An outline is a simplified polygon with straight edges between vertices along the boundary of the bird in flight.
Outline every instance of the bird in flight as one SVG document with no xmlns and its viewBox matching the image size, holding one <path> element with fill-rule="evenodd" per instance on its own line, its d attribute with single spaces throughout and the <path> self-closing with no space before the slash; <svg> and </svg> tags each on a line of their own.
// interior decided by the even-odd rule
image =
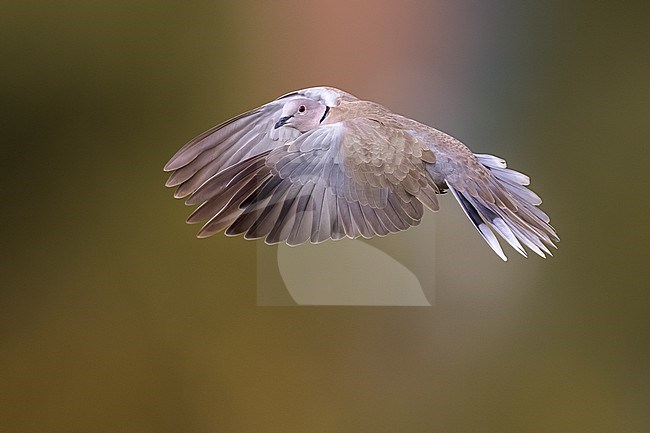
<svg viewBox="0 0 650 433">
<path fill-rule="evenodd" d="M 292 246 L 308 242 L 317 243 L 331 239 L 383 236 L 419 225 L 426 207 L 436 212 L 439 208 L 437 196 L 450 191 L 484 240 L 503 260 L 507 259 L 494 233 L 498 234 L 520 254 L 527 255 L 524 245 L 543 258 L 558 239 L 547 215 L 537 207 L 542 199 L 526 187 L 530 180 L 525 174 L 506 168 L 506 161 L 491 155 L 474 153 L 457 139 L 436 129 L 394 113 L 376 103 L 359 99 L 348 93 L 332 87 L 313 87 L 286 94 L 273 101 L 228 120 L 197 136 L 180 149 L 163 168 L 171 174 L 165 186 L 177 187 L 174 197 L 186 199 L 186 205 L 199 205 L 189 217 L 187 223 L 204 223 L 197 236 L 203 238 L 225 230 L 228 236 L 243 234 L 246 239 L 264 238 L 267 244 L 285 243 Z"/>
</svg>

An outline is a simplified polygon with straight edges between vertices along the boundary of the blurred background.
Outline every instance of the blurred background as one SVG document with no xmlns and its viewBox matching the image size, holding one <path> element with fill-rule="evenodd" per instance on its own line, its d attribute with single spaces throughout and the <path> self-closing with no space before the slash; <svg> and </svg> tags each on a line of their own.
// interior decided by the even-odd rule
<svg viewBox="0 0 650 433">
<path fill-rule="evenodd" d="M 577 2 L 389 1 L 265 2 L 66 1 L 62 2 L 0 2 L 0 84 L 3 184 L 0 328 L 0 431 L 312 432 L 377 431 L 460 432 L 618 432 L 647 431 L 650 426 L 650 309 L 648 260 L 649 10 L 647 2 Z M 451 198 L 444 198 L 435 219 L 436 294 L 431 307 L 259 307 L 256 302 L 256 243 L 222 236 L 200 241 L 194 237 L 197 227 L 183 224 L 189 212 L 164 186 L 163 165 L 186 140 L 217 123 L 292 90 L 321 84 L 334 85 L 452 134 L 476 151 L 505 156 L 510 166 L 529 174 L 562 240 L 553 259 L 521 258 L 511 249 L 505 264 L 480 239 Z"/>
</svg>

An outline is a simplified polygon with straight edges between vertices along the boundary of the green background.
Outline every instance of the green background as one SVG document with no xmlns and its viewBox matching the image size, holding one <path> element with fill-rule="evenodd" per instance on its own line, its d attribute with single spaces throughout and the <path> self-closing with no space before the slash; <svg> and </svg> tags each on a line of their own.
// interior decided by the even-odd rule
<svg viewBox="0 0 650 433">
<path fill-rule="evenodd" d="M 650 342 L 648 276 L 649 9 L 646 2 L 288 2 L 0 1 L 0 123 L 2 127 L 2 248 L 0 302 L 0 432 L 62 431 L 243 432 L 417 431 L 422 432 L 645 432 L 650 426 Z M 256 243 L 237 238 L 194 239 L 196 227 L 183 224 L 189 211 L 164 186 L 163 165 L 186 140 L 215 124 L 294 89 L 331 84 L 456 135 L 474 150 L 505 156 L 510 165 L 529 174 L 562 240 L 554 259 L 514 257 L 504 264 L 485 246 L 452 200 L 444 199 L 436 219 L 436 304 L 431 308 L 260 307 L 256 306 Z"/>
</svg>

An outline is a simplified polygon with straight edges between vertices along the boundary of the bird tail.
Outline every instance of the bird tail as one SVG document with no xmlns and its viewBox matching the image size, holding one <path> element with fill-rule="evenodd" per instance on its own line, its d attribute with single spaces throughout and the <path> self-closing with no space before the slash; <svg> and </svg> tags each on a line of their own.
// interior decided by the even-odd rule
<svg viewBox="0 0 650 433">
<path fill-rule="evenodd" d="M 450 190 L 459 203 L 470 220 L 491 248 L 506 262 L 507 258 L 492 230 L 495 231 L 523 256 L 528 256 L 522 243 L 540 256 L 552 255 L 547 246 L 556 248 L 555 244 L 559 239 L 546 214 L 537 207 L 542 201 L 539 196 L 526 187 L 529 183 L 529 176 L 507 168 L 504 160 L 491 155 L 475 154 L 478 161 L 488 170 L 487 186 L 475 188 L 461 188 L 447 182 Z"/>
</svg>

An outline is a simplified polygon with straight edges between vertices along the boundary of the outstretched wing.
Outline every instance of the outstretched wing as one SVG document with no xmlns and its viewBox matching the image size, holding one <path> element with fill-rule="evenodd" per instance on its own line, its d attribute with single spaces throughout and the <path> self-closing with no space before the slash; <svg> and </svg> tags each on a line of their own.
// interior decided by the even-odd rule
<svg viewBox="0 0 650 433">
<path fill-rule="evenodd" d="M 552 255 L 547 246 L 555 247 L 554 243 L 559 241 L 554 229 L 549 224 L 550 218 L 536 206 L 542 203 L 540 197 L 526 187 L 529 183 L 529 179 L 526 175 L 507 168 L 504 160 L 490 155 L 475 155 L 459 141 L 448 135 L 438 131 L 435 149 L 437 157 L 436 163 L 428 168 L 438 176 L 442 177 L 470 220 L 489 245 L 503 260 L 508 260 L 491 228 L 495 231 L 522 255 L 527 256 L 522 243 L 543 258 L 547 254 Z"/>
<path fill-rule="evenodd" d="M 199 233 L 200 237 L 209 236 L 227 228 L 226 235 L 245 234 L 245 238 L 266 238 L 267 243 L 286 242 L 293 246 L 308 241 L 315 243 L 330 239 L 381 236 L 419 224 L 423 213 L 423 204 L 437 211 L 436 186 L 424 165 L 435 160 L 433 153 L 420 141 L 404 130 L 387 126 L 367 118 L 357 118 L 319 127 L 301 135 L 294 140 L 267 152 L 250 158 L 219 173 L 201 186 L 188 200 L 188 204 L 202 204 L 187 221 L 191 222 L 208 221 Z"/>
<path fill-rule="evenodd" d="M 164 167 L 164 171 L 174 171 L 167 181 L 166 186 L 177 187 L 174 197 L 179 198 L 186 197 L 196 190 L 206 181 L 219 172 L 249 158 L 280 146 L 294 139 L 300 134 L 297 130 L 289 128 L 272 128 L 279 118 L 283 107 L 286 102 L 297 96 L 304 96 L 299 92 L 293 92 L 260 107 L 244 113 L 214 127 L 191 140 L 178 151 Z"/>
</svg>

